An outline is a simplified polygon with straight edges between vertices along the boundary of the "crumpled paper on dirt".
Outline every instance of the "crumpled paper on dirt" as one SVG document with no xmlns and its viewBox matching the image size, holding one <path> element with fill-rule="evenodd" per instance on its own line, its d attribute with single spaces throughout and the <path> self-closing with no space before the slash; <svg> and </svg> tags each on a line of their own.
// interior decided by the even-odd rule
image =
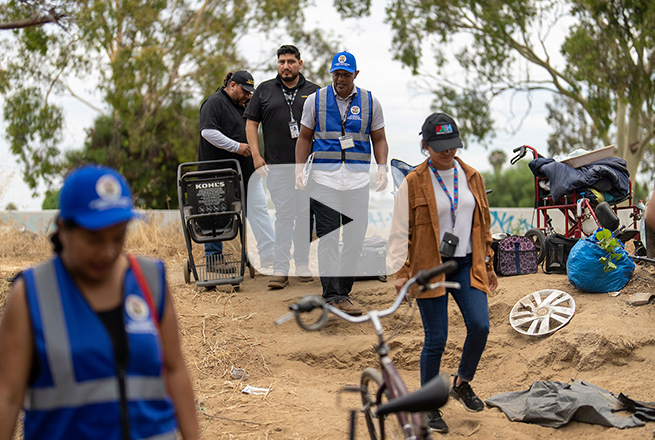
<svg viewBox="0 0 655 440">
<path fill-rule="evenodd" d="M 245 385 L 247 386 L 242 390 L 242 393 L 250 394 L 255 395 L 264 395 L 269 393 L 272 389 L 273 388 L 261 388 L 253 387 L 249 385 Z"/>
</svg>

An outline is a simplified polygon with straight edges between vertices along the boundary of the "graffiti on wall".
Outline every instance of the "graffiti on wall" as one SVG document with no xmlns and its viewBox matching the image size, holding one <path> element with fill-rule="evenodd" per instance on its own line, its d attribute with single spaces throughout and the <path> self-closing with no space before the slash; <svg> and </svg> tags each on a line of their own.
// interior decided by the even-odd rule
<svg viewBox="0 0 655 440">
<path fill-rule="evenodd" d="M 491 228 L 492 233 L 502 232 L 510 234 L 521 234 L 534 227 L 531 223 L 521 216 L 517 216 L 502 209 L 491 209 L 490 211 L 492 223 Z"/>
</svg>

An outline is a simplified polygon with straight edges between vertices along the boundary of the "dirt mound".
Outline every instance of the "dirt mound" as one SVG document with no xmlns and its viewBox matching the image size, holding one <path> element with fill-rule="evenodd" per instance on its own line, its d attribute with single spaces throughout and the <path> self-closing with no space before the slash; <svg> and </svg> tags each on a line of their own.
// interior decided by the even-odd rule
<svg viewBox="0 0 655 440">
<path fill-rule="evenodd" d="M 273 321 L 287 312 L 289 305 L 305 295 L 321 293 L 318 281 L 302 283 L 292 278 L 289 288 L 274 291 L 266 289 L 267 277 L 246 278 L 236 293 L 225 287 L 210 291 L 183 283 L 182 264 L 186 251 L 179 229 L 152 230 L 143 225 L 130 231 L 127 250 L 165 259 L 171 290 L 180 321 L 181 339 L 198 402 L 199 421 L 205 439 L 347 439 L 348 410 L 362 406 L 357 394 L 340 392 L 344 387 L 358 384 L 361 369 L 376 366 L 374 347 L 378 339 L 369 323 L 356 325 L 334 320 L 321 332 L 304 332 L 292 320 L 278 327 Z M 651 372 L 655 360 L 654 305 L 634 307 L 625 304 L 630 295 L 650 288 L 650 268 L 639 268 L 629 285 L 617 296 L 584 293 L 572 288 L 565 276 L 538 274 L 500 278 L 500 288 L 488 297 L 492 331 L 472 387 L 483 400 L 500 392 L 526 390 L 535 380 L 584 380 L 616 393 L 622 392 L 637 400 L 655 401 Z M 632 439 L 651 438 L 655 424 L 628 430 L 611 429 L 574 422 L 558 430 L 510 422 L 498 409 L 487 409 L 480 413 L 467 413 L 459 403 L 450 401 L 442 410 L 450 429 L 449 437 L 481 439 L 516 439 L 535 438 L 593 440 L 601 438 Z M 576 312 L 569 324 L 549 336 L 531 337 L 516 332 L 509 323 L 509 312 L 516 302 L 529 293 L 548 288 L 562 290 L 572 295 L 576 303 Z M 416 310 L 412 321 L 406 325 L 408 305 L 403 305 L 397 314 L 383 319 L 387 336 L 397 327 L 404 329 L 389 343 L 390 353 L 409 389 L 419 387 L 419 359 L 423 338 L 420 316 Z M 49 248 L 46 238 L 36 237 L 29 244 L 5 243 L 9 238 L 0 232 L 1 275 L 3 280 L 21 268 L 48 256 Z M 391 277 L 386 284 L 375 280 L 355 283 L 353 297 L 365 309 L 381 309 L 389 306 L 396 297 Z M 449 303 L 450 332 L 442 367 L 448 373 L 456 373 L 465 335 L 464 323 L 452 298 Z M 245 385 L 272 389 L 267 395 L 242 394 Z M 363 418 L 358 416 L 357 438 L 368 438 Z M 246 380 L 235 380 L 230 373 L 233 368 L 243 368 L 247 374 Z M 7 282 L 0 282 L 0 305 L 6 293 Z"/>
</svg>

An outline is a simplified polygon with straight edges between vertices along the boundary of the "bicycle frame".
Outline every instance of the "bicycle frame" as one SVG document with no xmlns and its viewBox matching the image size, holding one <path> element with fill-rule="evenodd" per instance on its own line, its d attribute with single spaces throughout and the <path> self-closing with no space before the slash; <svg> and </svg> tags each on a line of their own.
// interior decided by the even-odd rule
<svg viewBox="0 0 655 440">
<path fill-rule="evenodd" d="M 390 307 L 382 311 L 373 310 L 361 316 L 351 316 L 325 302 L 322 297 L 314 296 L 303 297 L 298 303 L 290 305 L 291 312 L 275 321 L 278 325 L 295 316 L 297 323 L 306 330 L 320 330 L 328 321 L 327 311 L 351 323 L 359 323 L 370 321 L 378 338 L 378 343 L 375 348 L 379 358 L 381 373 L 381 380 L 378 372 L 367 368 L 362 374 L 362 397 L 366 393 L 368 386 L 364 387 L 365 377 L 369 380 L 373 379 L 379 386 L 376 392 L 375 402 L 363 400 L 362 410 L 367 418 L 367 426 L 373 439 L 385 440 L 384 417 L 377 417 L 380 437 L 373 433 L 372 420 L 377 414 L 372 414 L 371 403 L 378 409 L 385 394 L 389 402 L 402 397 L 415 399 L 421 391 L 426 391 L 422 394 L 420 404 L 412 401 L 412 406 L 385 412 L 395 414 L 406 440 L 422 440 L 430 438 L 424 413 L 444 404 L 447 399 L 447 390 L 440 404 L 431 393 L 433 389 L 429 386 L 410 394 L 388 354 L 390 349 L 384 339 L 384 330 L 380 319 L 395 312 L 405 298 L 411 286 L 418 284 L 422 290 L 430 290 L 440 287 L 460 289 L 459 283 L 446 281 L 430 283 L 431 279 L 439 274 L 449 272 L 455 269 L 457 265 L 453 260 L 432 269 L 420 272 L 405 284 Z M 301 313 L 308 312 L 316 308 L 321 308 L 323 312 L 315 324 L 306 324 L 300 318 Z M 428 396 L 427 401 L 423 396 Z"/>
<path fill-rule="evenodd" d="M 383 329 L 378 314 L 373 311 L 370 320 L 378 337 L 378 343 L 375 348 L 377 355 L 378 353 L 383 382 L 381 387 L 376 391 L 376 407 L 382 403 L 383 394 L 387 393 L 388 401 L 409 394 L 408 390 L 398 371 L 393 364 L 392 359 L 388 356 L 389 348 L 383 337 Z M 419 413 L 412 413 L 400 412 L 396 414 L 406 439 L 412 438 L 419 439 L 427 438 L 427 428 Z M 384 418 L 378 418 L 381 433 L 385 433 L 384 426 Z"/>
</svg>

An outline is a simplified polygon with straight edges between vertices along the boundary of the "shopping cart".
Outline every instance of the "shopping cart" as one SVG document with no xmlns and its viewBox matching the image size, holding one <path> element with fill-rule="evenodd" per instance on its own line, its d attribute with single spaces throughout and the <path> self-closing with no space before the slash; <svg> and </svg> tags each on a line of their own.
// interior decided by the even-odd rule
<svg viewBox="0 0 655 440">
<path fill-rule="evenodd" d="M 231 284 L 236 291 L 244 278 L 245 267 L 249 268 L 250 276 L 254 277 L 254 270 L 247 260 L 246 244 L 245 199 L 244 185 L 240 165 L 235 159 L 183 163 L 178 166 L 177 173 L 178 200 L 184 236 L 188 253 L 188 259 L 184 259 L 184 281 L 190 283 L 192 274 L 197 286 L 210 288 L 219 285 Z M 194 247 L 198 254 L 203 247 L 195 245 L 216 242 L 230 242 L 230 249 L 225 245 L 222 255 L 213 255 L 198 257 L 198 264 L 194 255 Z M 234 249 L 234 240 L 237 236 L 238 249 Z"/>
</svg>

